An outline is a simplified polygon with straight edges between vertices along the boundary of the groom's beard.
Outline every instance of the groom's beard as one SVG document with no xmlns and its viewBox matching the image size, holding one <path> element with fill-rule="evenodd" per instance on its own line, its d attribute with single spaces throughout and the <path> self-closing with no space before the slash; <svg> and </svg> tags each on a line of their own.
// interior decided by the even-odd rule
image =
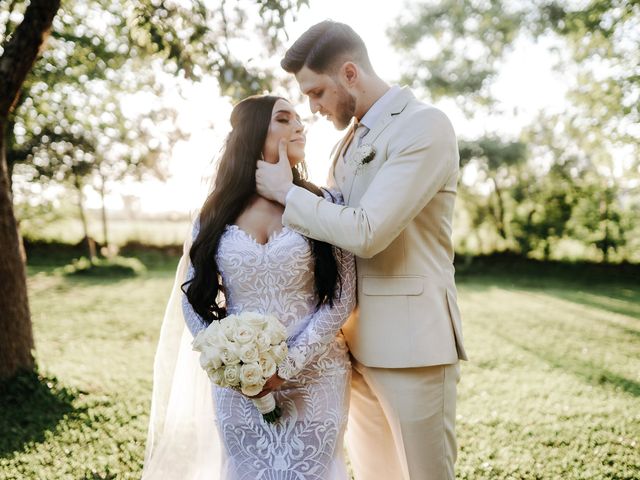
<svg viewBox="0 0 640 480">
<path fill-rule="evenodd" d="M 335 125 L 339 130 L 343 130 L 348 127 L 354 115 L 355 115 L 356 101 L 355 97 L 346 90 L 347 89 L 338 84 L 338 100 L 335 115 Z"/>
</svg>

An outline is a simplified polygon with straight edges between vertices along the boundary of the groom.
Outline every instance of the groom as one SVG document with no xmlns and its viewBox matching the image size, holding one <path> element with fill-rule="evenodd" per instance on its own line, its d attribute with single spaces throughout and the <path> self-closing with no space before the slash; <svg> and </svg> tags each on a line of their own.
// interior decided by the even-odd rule
<svg viewBox="0 0 640 480">
<path fill-rule="evenodd" d="M 326 20 L 308 29 L 286 53 L 280 65 L 295 76 L 303 93 L 308 96 L 312 112 L 319 112 L 341 130 L 350 127 L 333 152 L 329 184 L 342 192 L 346 206 L 332 204 L 292 184 L 291 172 L 284 148 L 280 164 L 258 163 L 257 180 L 259 194 L 284 204 L 283 224 L 307 236 L 325 241 L 357 254 L 358 284 L 358 307 L 343 329 L 353 357 L 352 395 L 348 439 L 350 457 L 357 480 L 395 479 L 453 479 L 456 454 L 455 425 L 456 386 L 459 379 L 459 359 L 466 359 L 454 280 L 452 232 L 452 219 L 459 165 L 457 142 L 450 122 L 442 112 L 417 100 L 408 88 L 390 87 L 373 71 L 364 42 L 348 25 Z"/>
</svg>

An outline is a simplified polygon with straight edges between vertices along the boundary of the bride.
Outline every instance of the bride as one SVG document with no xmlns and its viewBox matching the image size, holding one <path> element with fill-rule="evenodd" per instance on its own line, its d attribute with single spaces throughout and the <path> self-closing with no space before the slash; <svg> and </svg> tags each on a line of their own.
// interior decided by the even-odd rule
<svg viewBox="0 0 640 480">
<path fill-rule="evenodd" d="M 231 129 L 220 161 L 214 188 L 201 209 L 178 269 L 174 290 L 165 315 L 154 367 L 154 392 L 143 479 L 199 478 L 229 480 L 348 479 L 343 456 L 343 437 L 348 411 L 350 367 L 346 345 L 339 331 L 355 304 L 355 264 L 352 254 L 303 236 L 281 224 L 283 207 L 257 195 L 255 181 L 256 164 L 258 157 L 275 164 L 281 155 L 288 155 L 296 184 L 332 200 L 337 194 L 322 190 L 304 179 L 305 135 L 299 117 L 289 102 L 276 96 L 252 96 L 238 103 L 231 114 Z M 211 385 L 189 345 L 194 335 L 214 321 L 246 310 L 275 315 L 287 329 L 289 353 L 258 396 L 272 392 L 283 415 L 275 425 L 265 422 L 250 398 L 235 390 Z"/>
</svg>

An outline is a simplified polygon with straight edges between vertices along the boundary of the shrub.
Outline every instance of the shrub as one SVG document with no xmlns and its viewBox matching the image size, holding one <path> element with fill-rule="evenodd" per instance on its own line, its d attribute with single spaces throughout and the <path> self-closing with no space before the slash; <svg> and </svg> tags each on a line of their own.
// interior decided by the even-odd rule
<svg viewBox="0 0 640 480">
<path fill-rule="evenodd" d="M 117 256 L 109 258 L 95 258 L 91 260 L 85 257 L 73 260 L 72 263 L 62 268 L 62 272 L 66 275 L 106 276 L 116 276 L 131 277 L 140 275 L 146 273 L 146 268 L 142 262 L 136 258 L 129 258 Z"/>
</svg>

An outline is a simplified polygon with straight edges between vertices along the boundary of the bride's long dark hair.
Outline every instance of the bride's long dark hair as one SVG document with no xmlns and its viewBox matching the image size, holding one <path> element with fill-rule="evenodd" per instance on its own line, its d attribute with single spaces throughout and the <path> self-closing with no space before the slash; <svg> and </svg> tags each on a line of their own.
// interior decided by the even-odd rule
<svg viewBox="0 0 640 480">
<path fill-rule="evenodd" d="M 220 238 L 226 226 L 233 223 L 246 207 L 256 191 L 255 170 L 266 139 L 274 105 L 281 97 L 265 95 L 248 97 L 235 106 L 231 115 L 232 130 L 228 136 L 220 159 L 214 188 L 202 206 L 199 217 L 200 230 L 190 249 L 190 259 L 194 269 L 194 277 L 182 285 L 182 289 L 191 305 L 207 324 L 226 317 L 225 301 L 220 294 L 224 294 L 224 287 L 216 259 Z M 315 288 L 319 306 L 324 303 L 332 304 L 339 286 L 338 269 L 332 246 L 327 243 L 309 239 L 314 257 Z M 322 197 L 321 189 L 306 180 L 304 163 L 301 167 L 293 168 L 294 184 L 302 187 Z"/>
</svg>

